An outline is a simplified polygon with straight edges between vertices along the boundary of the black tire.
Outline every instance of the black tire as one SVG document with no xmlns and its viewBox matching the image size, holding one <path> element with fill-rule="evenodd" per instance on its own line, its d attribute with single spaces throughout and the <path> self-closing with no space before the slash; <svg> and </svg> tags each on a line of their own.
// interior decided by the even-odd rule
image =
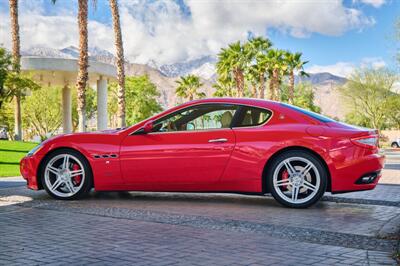
<svg viewBox="0 0 400 266">
<path fill-rule="evenodd" d="M 291 150 L 282 153 L 275 157 L 268 167 L 266 176 L 267 180 L 267 185 L 272 195 L 275 199 L 279 203 L 284 206 L 292 208 L 307 208 L 311 206 L 317 202 L 323 195 L 326 190 L 328 181 L 328 174 L 323 164 L 318 157 L 310 152 L 302 150 Z M 311 162 L 315 167 L 313 170 L 316 168 L 320 177 L 319 188 L 315 188 L 316 192 L 310 199 L 305 202 L 300 203 L 296 203 L 290 202 L 283 197 L 277 190 L 274 185 L 273 176 L 278 166 L 279 168 L 281 164 L 284 160 L 296 157 L 303 158 Z"/>
<path fill-rule="evenodd" d="M 393 142 L 391 145 L 392 148 L 399 148 L 400 147 L 398 143 L 397 142 Z"/>
<path fill-rule="evenodd" d="M 70 149 L 59 149 L 47 155 L 44 160 L 41 167 L 40 172 L 40 179 L 44 188 L 48 194 L 52 197 L 56 199 L 63 200 L 73 200 L 82 198 L 88 195 L 93 186 L 93 176 L 91 168 L 89 163 L 85 157 L 80 153 L 74 150 Z M 73 156 L 80 161 L 83 167 L 85 176 L 79 189 L 74 195 L 62 197 L 57 195 L 52 192 L 48 186 L 45 181 L 45 170 L 48 163 L 55 157 L 63 154 L 65 155 L 69 155 Z"/>
</svg>

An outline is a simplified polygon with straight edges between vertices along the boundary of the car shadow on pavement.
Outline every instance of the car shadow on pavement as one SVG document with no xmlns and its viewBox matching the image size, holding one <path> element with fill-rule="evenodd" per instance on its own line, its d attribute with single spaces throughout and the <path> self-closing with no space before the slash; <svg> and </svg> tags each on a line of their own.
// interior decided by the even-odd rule
<svg viewBox="0 0 400 266">
<path fill-rule="evenodd" d="M 257 207 L 261 206 L 287 209 L 276 202 L 270 194 L 262 195 L 250 195 L 235 193 L 211 193 L 203 192 L 205 193 L 182 192 L 115 192 L 93 191 L 83 200 L 88 201 L 109 201 L 110 203 L 117 201 L 127 203 L 130 201 L 140 203 L 149 202 L 153 204 L 170 203 L 176 203 L 178 206 L 182 204 L 192 204 L 194 203 L 211 205 L 226 204 L 236 204 L 240 206 L 252 206 Z M 318 208 L 324 208 L 325 203 L 321 201 L 309 208 L 313 209 Z"/>
</svg>

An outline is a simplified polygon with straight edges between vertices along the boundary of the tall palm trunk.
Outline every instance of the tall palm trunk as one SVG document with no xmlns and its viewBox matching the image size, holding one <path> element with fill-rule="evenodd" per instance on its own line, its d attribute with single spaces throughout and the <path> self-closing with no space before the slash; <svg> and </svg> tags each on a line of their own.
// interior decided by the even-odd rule
<svg viewBox="0 0 400 266">
<path fill-rule="evenodd" d="M 12 37 L 12 48 L 13 66 L 13 70 L 18 74 L 20 71 L 20 38 L 19 33 L 18 10 L 18 0 L 9 0 L 10 10 L 11 27 Z M 15 137 L 14 135 L 15 140 L 22 140 L 22 130 L 21 107 L 21 96 L 18 92 L 14 98 L 15 105 L 14 118 L 15 127 L 14 132 L 15 130 Z"/>
<path fill-rule="evenodd" d="M 294 103 L 294 73 L 293 68 L 290 72 L 289 89 L 289 103 L 292 104 Z"/>
<path fill-rule="evenodd" d="M 265 78 L 264 73 L 261 73 L 259 79 L 260 82 L 259 95 L 260 98 L 263 99 L 265 98 Z"/>
<path fill-rule="evenodd" d="M 272 100 L 278 100 L 278 96 L 279 82 L 279 70 L 275 68 L 273 71 L 273 78 L 272 95 Z"/>
<path fill-rule="evenodd" d="M 252 84 L 252 96 L 253 98 L 257 98 L 257 88 L 256 84 Z"/>
<path fill-rule="evenodd" d="M 79 122 L 78 131 L 82 132 L 86 131 L 86 116 L 85 112 L 86 108 L 86 86 L 88 78 L 88 33 L 87 29 L 88 21 L 88 0 L 78 0 L 78 15 L 79 37 L 79 57 L 78 66 L 79 68 L 76 85 L 77 91 L 77 107 Z"/>
<path fill-rule="evenodd" d="M 118 117 L 118 127 L 125 127 L 126 125 L 125 116 L 126 118 L 125 109 L 125 82 L 124 59 L 124 53 L 123 46 L 121 29 L 120 24 L 120 19 L 117 0 L 110 0 L 110 4 L 112 15 L 113 24 L 115 39 L 115 46 L 117 57 L 116 65 L 117 69 L 118 87 L 117 97 L 118 101 L 118 109 L 117 113 Z"/>
<path fill-rule="evenodd" d="M 234 75 L 237 89 L 238 95 L 238 97 L 243 97 L 244 87 L 244 78 L 243 71 L 240 69 L 235 69 L 234 71 Z"/>
<path fill-rule="evenodd" d="M 269 80 L 269 96 L 270 100 L 273 100 L 274 98 L 274 78 L 272 75 Z"/>
</svg>

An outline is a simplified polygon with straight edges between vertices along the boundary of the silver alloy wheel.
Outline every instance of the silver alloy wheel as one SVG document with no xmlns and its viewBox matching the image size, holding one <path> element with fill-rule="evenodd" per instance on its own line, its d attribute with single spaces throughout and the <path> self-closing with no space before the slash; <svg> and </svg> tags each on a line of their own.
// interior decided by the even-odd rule
<svg viewBox="0 0 400 266">
<path fill-rule="evenodd" d="M 82 187 L 84 183 L 85 179 L 85 171 L 83 166 L 81 162 L 74 156 L 70 154 L 59 154 L 51 159 L 47 164 L 45 170 L 45 181 L 46 185 L 50 192 L 57 196 L 66 198 L 75 195 Z M 73 178 L 80 176 L 80 181 L 78 184 Z M 78 165 L 79 169 L 73 169 L 72 166 L 74 164 Z"/>
<path fill-rule="evenodd" d="M 273 185 L 277 194 L 284 200 L 290 203 L 297 204 L 304 203 L 312 199 L 318 192 L 321 182 L 320 175 L 315 165 L 308 159 L 301 157 L 291 157 L 282 161 L 276 168 L 273 175 Z M 288 178 L 282 178 L 282 172 L 286 170 L 288 174 Z"/>
</svg>

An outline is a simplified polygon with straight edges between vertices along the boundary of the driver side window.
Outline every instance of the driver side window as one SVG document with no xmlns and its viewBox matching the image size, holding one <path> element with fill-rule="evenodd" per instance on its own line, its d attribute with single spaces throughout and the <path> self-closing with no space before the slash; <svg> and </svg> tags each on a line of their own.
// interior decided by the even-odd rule
<svg viewBox="0 0 400 266">
<path fill-rule="evenodd" d="M 199 105 L 182 110 L 167 116 L 155 122 L 153 129 L 153 132 L 163 132 L 186 131 L 192 131 L 225 128 L 230 128 L 233 118 L 238 106 L 222 104 L 210 104 L 208 105 Z"/>
</svg>

